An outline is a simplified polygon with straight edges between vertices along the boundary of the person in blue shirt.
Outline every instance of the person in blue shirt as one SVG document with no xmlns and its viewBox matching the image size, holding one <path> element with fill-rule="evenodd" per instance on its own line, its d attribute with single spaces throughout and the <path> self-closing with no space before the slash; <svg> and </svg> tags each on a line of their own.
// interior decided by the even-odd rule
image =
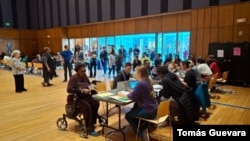
<svg viewBox="0 0 250 141">
<path fill-rule="evenodd" d="M 63 60 L 64 76 L 64 81 L 62 82 L 67 82 L 67 69 L 69 72 L 69 77 L 73 76 L 72 75 L 72 68 L 73 54 L 70 50 L 68 45 L 66 45 L 65 44 L 64 49 L 60 54 L 62 56 Z"/>
<path fill-rule="evenodd" d="M 152 119 L 156 117 L 158 107 L 158 103 L 155 98 L 154 96 L 154 92 L 152 84 L 150 80 L 148 70 L 146 66 L 142 65 L 136 68 L 135 77 L 139 81 L 133 90 L 128 94 L 124 93 L 123 91 L 119 92 L 118 91 L 118 95 L 123 97 L 127 97 L 135 102 L 133 108 L 127 113 L 126 113 L 125 117 L 128 122 L 132 127 L 135 133 L 136 133 L 139 120 L 138 117 L 146 118 L 148 119 Z M 141 125 L 139 129 L 138 136 L 141 137 L 141 136 L 146 137 L 143 135 L 147 134 L 146 136 L 148 137 L 147 126 L 148 128 L 148 122 L 144 121 L 139 125 Z"/>
</svg>

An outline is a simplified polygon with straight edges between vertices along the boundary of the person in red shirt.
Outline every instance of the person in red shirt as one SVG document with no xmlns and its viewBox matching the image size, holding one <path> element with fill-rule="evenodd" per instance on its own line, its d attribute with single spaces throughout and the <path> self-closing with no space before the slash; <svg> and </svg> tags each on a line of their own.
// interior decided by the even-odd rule
<svg viewBox="0 0 250 141">
<path fill-rule="evenodd" d="M 218 78 L 221 78 L 221 69 L 218 63 L 213 55 L 209 55 L 208 59 L 208 63 L 211 70 L 213 74 L 217 74 L 216 73 L 218 74 Z"/>
</svg>

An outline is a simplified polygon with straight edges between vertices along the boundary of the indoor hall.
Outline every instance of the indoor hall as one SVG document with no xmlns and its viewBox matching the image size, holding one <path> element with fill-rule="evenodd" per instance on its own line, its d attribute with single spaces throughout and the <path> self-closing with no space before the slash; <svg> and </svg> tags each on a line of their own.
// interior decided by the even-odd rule
<svg viewBox="0 0 250 141">
<path fill-rule="evenodd" d="M 164 57 L 169 53 L 177 54 L 184 59 L 189 55 L 206 58 L 210 53 L 226 63 L 226 68 L 230 71 L 228 79 L 231 85 L 225 85 L 222 87 L 229 90 L 233 93 L 221 94 L 213 94 L 219 99 L 211 99 L 212 103 L 212 107 L 207 109 L 208 115 L 200 117 L 199 124 L 209 125 L 213 124 L 218 125 L 249 125 L 249 97 L 248 93 L 249 89 L 250 76 L 245 66 L 250 66 L 249 61 L 250 21 L 250 4 L 249 0 L 203 0 L 203 3 L 198 0 L 118 0 L 83 0 L 0 0 L 0 51 L 9 54 L 16 49 L 32 58 L 37 54 L 42 53 L 45 47 L 51 47 L 53 54 L 63 51 L 63 45 L 69 44 L 73 52 L 75 44 L 80 44 L 83 49 L 87 48 L 89 53 L 93 44 L 98 52 L 101 47 L 115 44 L 118 50 L 120 46 L 124 44 L 126 49 L 138 45 L 142 52 L 147 51 L 146 46 Z M 42 77 L 38 75 L 25 74 L 25 81 L 28 91 L 20 94 L 15 93 L 14 88 L 14 81 L 11 71 L 0 68 L 0 83 L 2 86 L 0 89 L 0 110 L 3 114 L 0 118 L 0 140 L 21 140 L 25 141 L 42 140 L 83 140 L 79 135 L 78 126 L 74 120 L 68 120 L 69 124 L 68 131 L 63 132 L 58 130 L 56 126 L 56 121 L 65 112 L 66 94 L 66 83 L 63 83 L 63 69 L 59 67 L 57 70 L 59 77 L 52 79 L 53 86 L 49 87 L 41 87 Z M 159 130 L 162 140 L 169 140 L 169 128 L 162 128 Z M 126 140 L 135 140 L 135 135 L 129 126 L 125 130 Z M 110 79 L 102 76 L 102 71 L 98 71 L 97 78 L 106 82 L 107 89 L 110 89 Z M 106 136 L 114 141 L 121 140 L 122 135 L 116 132 Z M 132 105 L 129 105 L 122 108 L 122 125 L 127 125 L 124 115 Z M 117 111 L 113 110 L 110 123 L 117 126 Z M 96 138 L 90 136 L 88 140 L 104 140 L 105 136 L 101 135 Z M 157 140 L 157 136 L 153 133 L 150 133 L 151 140 Z M 101 104 L 99 113 L 103 115 L 104 111 L 103 104 Z M 96 131 L 100 132 L 101 128 L 98 126 Z"/>
<path fill-rule="evenodd" d="M 105 128 L 105 135 L 101 134 L 101 127 L 98 123 L 96 129 L 100 134 L 98 137 L 93 137 L 89 135 L 87 139 L 80 138 L 79 129 L 77 122 L 68 118 L 68 127 L 66 131 L 61 131 L 57 129 L 56 120 L 60 118 L 65 111 L 64 107 L 66 103 L 67 94 L 66 91 L 67 83 L 63 83 L 63 69 L 59 68 L 57 70 L 59 77 L 53 78 L 54 79 L 50 82 L 55 85 L 48 87 L 43 87 L 41 83 L 43 79 L 40 75 L 32 74 L 24 74 L 25 86 L 28 90 L 27 92 L 15 93 L 14 86 L 14 79 L 11 71 L 1 68 L 0 71 L 0 81 L 1 85 L 0 92 L 0 110 L 3 114 L 0 118 L 0 139 L 7 141 L 17 140 L 24 141 L 34 141 L 65 140 L 63 141 L 72 140 L 98 140 L 103 141 L 106 137 L 114 141 L 119 141 L 122 137 L 121 133 L 115 132 L 106 136 L 106 134 L 112 129 Z M 236 91 L 232 94 L 221 94 L 217 93 L 218 99 L 211 99 L 211 109 L 208 107 L 206 116 L 201 116 L 198 122 L 202 125 L 249 125 L 250 107 L 248 92 L 250 87 L 234 86 L 227 85 L 223 87 Z M 126 140 L 132 141 L 136 140 L 135 135 L 124 117 L 125 114 L 133 105 L 127 105 L 122 108 L 122 113 L 121 117 L 122 121 L 122 126 L 126 126 L 124 132 L 126 136 Z M 149 134 L 152 141 L 157 140 L 159 134 L 161 139 L 162 140 L 170 140 L 169 126 L 165 126 Z M 110 114 L 109 123 L 112 126 L 116 127 L 118 123 L 117 117 L 118 112 L 115 108 Z M 102 77 L 102 73 L 99 69 L 96 80 L 105 81 L 107 90 L 111 88 L 109 83 L 112 79 Z M 100 103 L 99 114 L 104 115 L 105 107 L 105 103 Z"/>
</svg>

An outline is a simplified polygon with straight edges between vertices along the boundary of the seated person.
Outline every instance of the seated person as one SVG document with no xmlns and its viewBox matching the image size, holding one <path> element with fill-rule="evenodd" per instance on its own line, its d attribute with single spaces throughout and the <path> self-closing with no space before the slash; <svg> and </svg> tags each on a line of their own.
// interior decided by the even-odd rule
<svg viewBox="0 0 250 141">
<path fill-rule="evenodd" d="M 77 65 L 75 68 L 76 73 L 71 77 L 68 83 L 67 90 L 68 93 L 77 93 L 78 99 L 76 103 L 80 106 L 80 111 L 84 116 L 85 123 L 86 127 L 87 128 L 90 135 L 94 136 L 98 136 L 98 134 L 94 129 L 94 124 L 96 124 L 96 122 L 98 115 L 99 101 L 94 100 L 91 95 L 91 91 L 89 88 L 89 87 L 91 84 L 86 74 L 86 65 L 84 64 L 77 64 Z M 73 103 L 73 95 L 69 95 L 67 100 L 69 105 L 70 104 Z"/>
<path fill-rule="evenodd" d="M 142 65 L 143 66 L 138 66 L 136 69 L 135 76 L 138 80 L 139 81 L 133 90 L 128 94 L 127 94 L 122 91 L 117 94 L 123 97 L 127 97 L 135 102 L 134 106 L 125 116 L 126 119 L 132 127 L 135 132 L 136 133 L 139 120 L 137 117 L 141 117 L 151 119 L 155 118 L 155 117 L 157 113 L 158 103 L 154 97 L 154 92 L 153 87 L 149 78 L 148 70 L 146 66 Z M 140 127 L 138 134 L 138 136 L 148 137 L 148 134 L 146 128 L 148 127 L 148 123 L 146 122 L 141 122 Z"/>
<path fill-rule="evenodd" d="M 173 97 L 171 98 L 170 109 L 170 119 L 173 120 L 174 116 L 178 115 L 178 121 L 180 125 L 192 125 L 194 124 L 198 114 L 196 109 L 193 105 L 192 96 L 189 96 L 193 94 L 192 91 L 188 91 L 183 85 L 179 78 L 173 73 L 168 70 L 166 66 L 162 66 L 157 69 L 157 71 L 159 76 L 162 81 L 161 82 L 163 88 L 160 92 L 159 99 L 159 101 L 168 98 Z"/>
<path fill-rule="evenodd" d="M 118 88 L 117 87 L 117 82 L 126 81 L 128 81 L 131 76 L 131 72 L 130 74 L 132 68 L 132 64 L 128 62 L 126 64 L 125 62 L 124 70 L 121 70 L 114 79 L 113 84 L 113 88 L 112 89 Z"/>
</svg>

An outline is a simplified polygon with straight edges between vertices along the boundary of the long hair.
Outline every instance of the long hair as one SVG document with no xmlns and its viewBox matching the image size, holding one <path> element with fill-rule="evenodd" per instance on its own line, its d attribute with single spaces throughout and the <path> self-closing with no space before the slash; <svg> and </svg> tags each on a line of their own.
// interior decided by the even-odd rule
<svg viewBox="0 0 250 141">
<path fill-rule="evenodd" d="M 152 84 L 149 78 L 149 74 L 148 69 L 146 66 L 142 65 L 139 66 L 135 69 L 142 74 L 141 75 L 142 79 L 146 81 L 148 84 L 148 85 L 150 92 L 151 98 L 154 98 L 154 92 Z"/>
</svg>

